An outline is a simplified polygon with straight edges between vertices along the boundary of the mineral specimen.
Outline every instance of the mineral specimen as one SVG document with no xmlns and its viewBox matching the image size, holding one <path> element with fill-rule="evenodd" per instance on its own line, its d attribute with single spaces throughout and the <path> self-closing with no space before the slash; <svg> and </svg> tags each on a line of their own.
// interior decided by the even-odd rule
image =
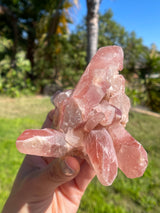
<svg viewBox="0 0 160 213">
<path fill-rule="evenodd" d="M 24 153 L 49 157 L 62 157 L 66 155 L 70 155 L 79 156 L 86 159 L 92 166 L 95 171 L 100 182 L 104 185 L 111 185 L 116 177 L 118 166 L 126 176 L 130 178 L 133 178 L 142 176 L 147 166 L 148 161 L 146 152 L 140 143 L 135 140 L 125 129 L 125 126 L 128 121 L 128 115 L 130 107 L 130 102 L 125 93 L 125 78 L 118 73 L 123 69 L 123 52 L 121 48 L 117 46 L 107 46 L 99 49 L 96 54 L 92 59 L 74 90 L 70 90 L 62 92 L 56 95 L 53 100 L 55 106 L 54 121 L 54 126 L 55 130 L 51 129 L 33 130 L 26 130 L 19 137 L 16 142 L 17 148 L 19 151 Z"/>
</svg>

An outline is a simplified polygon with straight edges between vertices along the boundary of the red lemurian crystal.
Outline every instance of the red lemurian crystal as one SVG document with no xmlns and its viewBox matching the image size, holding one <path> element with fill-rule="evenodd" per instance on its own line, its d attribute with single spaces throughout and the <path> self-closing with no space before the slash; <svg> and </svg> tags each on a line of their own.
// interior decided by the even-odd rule
<svg viewBox="0 0 160 213">
<path fill-rule="evenodd" d="M 53 100 L 55 106 L 54 123 L 55 130 L 51 129 L 33 130 L 26 130 L 19 136 L 16 142 L 17 149 L 23 153 L 51 157 L 60 157 L 71 154 L 76 156 L 80 156 L 88 160 L 94 169 L 100 182 L 104 185 L 111 185 L 116 177 L 118 166 L 128 178 L 133 178 L 142 176 L 148 164 L 147 154 L 142 145 L 138 142 L 125 130 L 125 126 L 128 121 L 128 115 L 130 107 L 130 102 L 125 93 L 125 78 L 118 73 L 123 69 L 123 51 L 121 47 L 115 46 L 107 46 L 99 49 L 96 54 L 92 59 L 74 90 L 70 90 L 62 92 L 56 95 Z"/>
</svg>

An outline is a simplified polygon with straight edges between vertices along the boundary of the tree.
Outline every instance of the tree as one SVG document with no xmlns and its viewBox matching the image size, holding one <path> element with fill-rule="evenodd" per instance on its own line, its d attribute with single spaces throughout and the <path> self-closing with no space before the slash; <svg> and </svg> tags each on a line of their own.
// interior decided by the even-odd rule
<svg viewBox="0 0 160 213">
<path fill-rule="evenodd" d="M 7 7 L 4 5 L 0 5 L 0 18 L 1 16 L 0 29 L 4 28 L 3 29 L 0 34 L 1 36 L 5 36 L 4 35 L 10 39 L 11 38 L 13 38 L 12 52 L 11 55 L 11 66 L 14 67 L 15 67 L 15 58 L 17 50 L 18 37 L 18 33 L 17 18 L 13 12 Z M 9 35 L 13 34 L 12 35 L 12 36 Z"/>
<path fill-rule="evenodd" d="M 64 66 L 62 70 L 61 68 L 61 76 L 62 80 L 61 81 L 64 87 L 75 87 L 75 86 L 83 73 L 86 66 L 86 29 L 85 25 L 81 25 L 83 26 L 78 26 L 76 31 L 70 35 L 68 39 L 63 48 L 63 60 Z"/>
<path fill-rule="evenodd" d="M 113 20 L 113 13 L 111 9 L 108 9 L 104 14 L 100 14 L 99 17 L 99 40 L 98 42 L 99 46 L 111 45 L 116 44 L 114 45 L 119 45 L 124 46 L 126 39 L 127 35 L 127 31 L 126 33 L 125 28 Z"/>
<path fill-rule="evenodd" d="M 0 35 L 4 35 L 8 38 L 13 40 L 13 55 L 15 55 L 17 50 L 18 45 L 25 48 L 27 57 L 30 61 L 33 68 L 34 64 L 34 51 L 36 47 L 37 37 L 37 27 L 40 28 L 39 23 L 42 24 L 41 29 L 42 31 L 42 26 L 46 28 L 46 30 L 48 45 L 52 35 L 56 34 L 63 34 L 67 29 L 67 23 L 71 21 L 69 15 L 69 8 L 73 7 L 74 4 L 78 4 L 77 0 L 53 0 L 55 1 L 49 0 L 45 0 L 41 1 L 37 0 L 1 0 L 0 7 L 0 19 L 1 17 L 0 26 L 0 31 L 1 29 Z M 44 25 L 45 22 L 45 27 Z"/>
<path fill-rule="evenodd" d="M 96 52 L 97 51 L 98 35 L 98 14 L 100 2 L 100 0 L 87 0 L 87 63 L 89 63 L 89 62 Z"/>
<path fill-rule="evenodd" d="M 141 57 L 143 52 L 146 47 L 144 47 L 142 38 L 137 38 L 136 34 L 133 30 L 131 33 L 126 31 L 125 28 L 118 23 L 113 20 L 113 13 L 111 9 L 110 9 L 103 14 L 100 14 L 99 19 L 99 48 L 100 46 L 113 45 L 118 45 L 122 47 L 124 51 L 124 68 L 125 68 L 123 72 L 129 80 L 129 78 L 136 72 L 138 67 L 141 62 Z"/>
<path fill-rule="evenodd" d="M 155 45 L 152 45 L 151 49 L 146 50 L 143 55 L 143 59 L 142 62 L 141 67 L 139 70 L 139 76 L 143 81 L 143 83 L 145 90 L 144 92 L 146 93 L 147 97 L 145 101 L 145 104 L 155 111 L 160 112 L 160 107 L 159 109 L 160 103 L 160 95 L 159 97 L 160 91 L 160 54 L 157 50 Z"/>
<path fill-rule="evenodd" d="M 66 51 L 66 47 L 69 39 L 68 30 L 67 24 L 72 22 L 71 18 L 70 17 L 69 9 L 78 4 L 78 1 L 74 0 L 75 1 L 64 0 L 62 1 L 57 1 L 57 5 L 52 8 L 50 8 L 50 13 L 44 15 L 41 19 L 37 27 L 37 38 L 38 42 L 37 47 L 35 53 L 35 58 L 36 64 L 34 68 L 35 73 L 38 75 L 38 80 L 40 84 L 41 90 L 42 92 L 46 84 L 46 79 L 48 82 L 48 84 L 59 84 L 61 87 L 61 70 L 64 70 L 64 56 Z"/>
<path fill-rule="evenodd" d="M 27 59 L 29 59 L 32 67 L 34 66 L 34 54 L 36 35 L 35 30 L 36 26 L 40 19 L 42 15 L 42 9 L 45 13 L 46 11 L 46 5 L 47 1 L 45 0 L 44 1 L 32 0 L 1 0 L 0 7 L 0 16 L 2 20 L 0 25 L 1 35 L 5 36 L 6 38 L 14 40 L 13 41 L 13 49 L 12 54 L 14 60 L 17 50 L 17 48 L 21 48 L 25 50 Z M 15 62 L 15 66 L 16 68 L 16 64 Z"/>
<path fill-rule="evenodd" d="M 68 33 L 67 28 L 67 24 L 71 22 L 69 9 L 79 2 L 76 0 L 46 0 L 42 1 L 36 0 L 1 0 L 0 5 L 0 36 L 2 36 L 13 41 L 12 44 L 12 48 L 8 49 L 12 58 L 11 65 L 16 71 L 17 65 L 16 57 L 17 51 L 24 50 L 26 53 L 26 58 L 29 59 L 31 66 L 31 72 L 27 72 L 28 76 L 34 84 L 37 79 L 43 80 L 45 77 L 51 79 L 51 77 L 56 78 L 58 75 L 59 70 L 60 72 L 59 66 L 61 63 L 58 56 L 61 50 L 64 41 L 66 41 L 66 36 Z M 51 75 L 52 72 L 55 75 Z"/>
</svg>

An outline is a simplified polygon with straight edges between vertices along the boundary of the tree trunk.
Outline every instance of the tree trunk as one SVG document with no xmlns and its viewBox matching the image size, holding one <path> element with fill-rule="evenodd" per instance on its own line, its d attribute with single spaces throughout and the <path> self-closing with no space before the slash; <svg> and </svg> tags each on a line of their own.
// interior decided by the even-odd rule
<svg viewBox="0 0 160 213">
<path fill-rule="evenodd" d="M 29 59 L 29 60 L 31 64 L 32 70 L 34 66 L 34 57 L 35 43 L 35 34 L 33 33 L 28 32 L 27 47 L 27 49 L 26 58 Z"/>
<path fill-rule="evenodd" d="M 93 57 L 97 50 L 98 36 L 98 21 L 99 17 L 98 12 L 99 10 L 100 0 L 87 0 L 87 10 L 88 8 L 87 15 L 87 64 L 89 63 L 92 57 Z"/>
<path fill-rule="evenodd" d="M 48 29 L 48 33 L 47 37 L 48 45 L 50 45 L 50 41 L 52 36 L 55 34 L 56 34 L 56 32 L 59 22 L 60 17 L 62 10 L 59 8 L 64 7 L 61 5 L 63 5 L 65 1 L 63 0 L 59 0 L 59 2 L 56 9 L 54 14 L 52 14 L 52 17 L 49 24 Z"/>
</svg>

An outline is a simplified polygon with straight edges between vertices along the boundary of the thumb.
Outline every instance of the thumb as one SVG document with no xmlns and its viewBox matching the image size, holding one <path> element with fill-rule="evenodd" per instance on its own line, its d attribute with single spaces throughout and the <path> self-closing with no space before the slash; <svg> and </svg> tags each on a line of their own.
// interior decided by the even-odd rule
<svg viewBox="0 0 160 213">
<path fill-rule="evenodd" d="M 38 183 L 38 192 L 44 194 L 46 191 L 47 195 L 49 193 L 53 193 L 56 188 L 61 185 L 73 179 L 78 173 L 80 169 L 80 167 L 79 163 L 76 158 L 69 156 L 67 156 L 63 159 L 58 159 L 60 158 L 55 159 L 45 168 L 40 171 L 36 175 L 34 179 L 34 181 L 37 186 Z M 33 183 L 32 181 L 32 185 L 33 187 Z"/>
</svg>

